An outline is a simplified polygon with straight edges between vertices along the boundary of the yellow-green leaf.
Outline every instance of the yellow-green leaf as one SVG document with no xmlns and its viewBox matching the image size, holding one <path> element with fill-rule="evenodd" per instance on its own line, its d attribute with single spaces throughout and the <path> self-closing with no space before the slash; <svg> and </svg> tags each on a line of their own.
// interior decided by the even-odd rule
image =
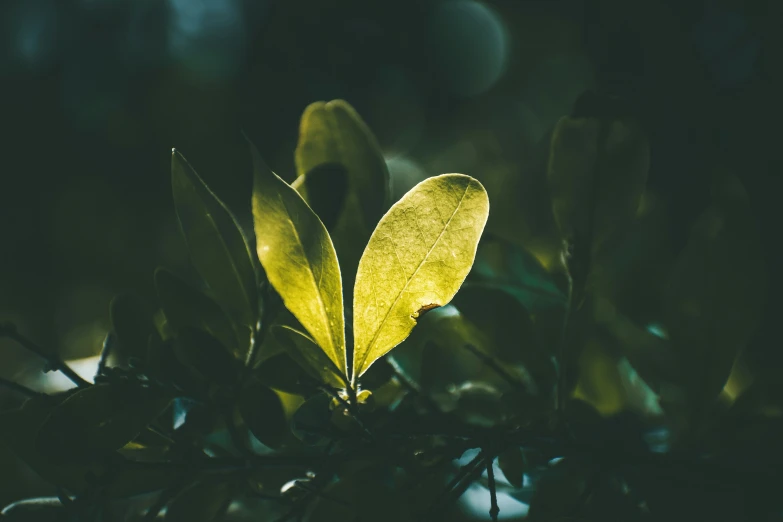
<svg viewBox="0 0 783 522">
<path fill-rule="evenodd" d="M 388 207 L 389 195 L 389 172 L 376 138 L 362 119 L 348 103 L 342 100 L 334 100 L 329 102 L 316 102 L 307 107 L 301 118 L 299 139 L 295 155 L 298 179 L 294 184 L 297 189 L 325 223 L 332 236 L 341 263 L 343 284 L 347 303 L 352 303 L 351 294 L 353 290 L 356 271 L 364 248 L 378 222 Z M 317 188 L 329 184 L 329 202 L 323 201 L 324 190 Z M 339 179 L 339 172 L 344 172 L 346 179 Z"/>
<path fill-rule="evenodd" d="M 444 174 L 421 182 L 396 203 L 382 219 L 369 241 L 358 267 L 354 297 L 354 334 L 355 342 L 352 377 L 355 381 L 373 362 L 387 353 L 410 334 L 421 312 L 447 304 L 458 290 L 473 264 L 479 239 L 486 223 L 489 210 L 489 201 L 483 186 L 474 178 L 461 174 Z"/>
<path fill-rule="evenodd" d="M 249 247 L 235 219 L 229 210 L 207 186 L 179 152 L 172 151 L 172 187 L 175 206 L 181 229 L 185 238 L 194 265 L 211 289 L 216 299 L 236 320 L 245 325 L 254 325 L 257 312 L 256 276 L 251 260 Z"/>
<path fill-rule="evenodd" d="M 270 282 L 281 297 L 286 307 L 304 327 L 318 345 L 341 371 L 346 372 L 343 302 L 340 270 L 335 250 L 326 228 L 298 193 L 267 167 L 255 148 L 251 145 L 254 169 L 254 185 L 252 203 L 258 256 Z"/>
</svg>

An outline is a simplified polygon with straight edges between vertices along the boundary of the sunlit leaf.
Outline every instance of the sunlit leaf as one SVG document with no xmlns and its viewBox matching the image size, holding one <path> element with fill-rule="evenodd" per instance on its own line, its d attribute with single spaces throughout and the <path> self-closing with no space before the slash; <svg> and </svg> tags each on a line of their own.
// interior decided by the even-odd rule
<svg viewBox="0 0 783 522">
<path fill-rule="evenodd" d="M 358 268 L 354 298 L 354 336 L 355 342 L 352 379 L 357 379 L 376 360 L 386 354 L 409 335 L 421 313 L 448 303 L 460 287 L 472 265 L 479 240 L 488 216 L 489 206 L 487 195 L 480 183 L 471 177 L 459 174 L 446 174 L 425 180 L 416 186 L 390 209 L 373 233 Z"/>
<path fill-rule="evenodd" d="M 342 289 L 339 267 L 335 251 L 328 233 L 323 224 L 294 189 L 289 186 L 266 166 L 255 148 L 251 145 L 254 168 L 253 211 L 258 256 L 270 282 L 282 298 L 286 307 L 302 324 L 318 345 L 341 371 L 346 367 L 346 356 Z"/>
<path fill-rule="evenodd" d="M 554 215 L 563 237 L 573 240 L 588 251 L 588 255 L 617 229 L 630 223 L 637 211 L 646 183 L 649 166 L 649 146 L 640 128 L 632 122 L 618 119 L 603 122 L 597 118 L 574 118 L 564 117 L 558 122 L 552 137 L 548 173 Z M 582 245 L 587 239 L 592 239 L 592 245 Z"/>
<path fill-rule="evenodd" d="M 167 508 L 165 522 L 218 522 L 223 519 L 234 493 L 229 483 L 222 483 L 202 482 L 185 490 L 176 497 Z"/>
<path fill-rule="evenodd" d="M 110 310 L 112 329 L 116 337 L 115 343 L 112 347 L 110 354 L 110 359 L 117 359 L 122 364 L 126 365 L 131 357 L 141 361 L 146 360 L 148 339 L 153 332 L 152 315 L 136 297 L 126 294 L 116 296 L 111 302 Z"/>
<path fill-rule="evenodd" d="M 173 273 L 160 267 L 155 273 L 155 286 L 167 321 L 175 328 L 189 327 L 203 329 L 221 342 L 225 348 L 240 357 L 237 335 L 231 322 L 219 305 L 202 293 L 189 285 Z"/>
<path fill-rule="evenodd" d="M 239 374 L 240 367 L 239 363 L 225 347 L 216 339 L 208 333 L 194 328 L 182 328 L 174 343 L 174 350 L 179 361 L 194 370 L 198 376 L 210 382 L 226 386 L 234 385 Z"/>
<path fill-rule="evenodd" d="M 337 388 L 342 388 L 346 386 L 342 373 L 310 337 L 288 326 L 277 326 L 272 330 L 277 339 L 286 347 L 287 354 L 295 361 L 317 382 L 321 382 Z"/>
<path fill-rule="evenodd" d="M 76 392 L 55 408 L 40 429 L 36 443 L 38 450 L 55 461 L 72 462 L 104 454 L 119 449 L 136 437 L 144 427 L 158 417 L 170 402 L 170 398 L 157 391 L 130 384 L 113 384 L 109 385 L 94 385 Z"/>
<path fill-rule="evenodd" d="M 524 475 L 526 468 L 525 459 L 522 451 L 518 446 L 513 446 L 501 453 L 498 457 L 498 464 L 508 482 L 517 488 L 521 488 L 524 481 Z"/>
<path fill-rule="evenodd" d="M 284 436 L 287 426 L 285 415 L 281 401 L 276 393 L 256 380 L 251 380 L 243 388 L 240 394 L 238 405 L 243 418 L 249 429 L 258 440 L 270 447 L 277 447 Z"/>
<path fill-rule="evenodd" d="M 247 242 L 234 217 L 228 209 L 207 186 L 179 152 L 172 151 L 172 187 L 176 211 L 193 263 L 210 288 L 221 305 L 242 324 L 250 326 L 255 324 L 258 307 L 257 302 L 256 277 Z"/>
<path fill-rule="evenodd" d="M 298 175 L 306 177 L 306 185 L 317 182 L 315 178 L 342 166 L 347 176 L 347 191 L 345 195 L 345 203 L 335 223 L 334 237 L 344 271 L 345 282 L 349 290 L 363 248 L 372 231 L 386 209 L 389 195 L 389 173 L 376 138 L 355 110 L 344 100 L 334 100 L 329 102 L 316 102 L 307 107 L 301 118 L 299 139 L 295 155 Z M 306 200 L 318 201 L 319 196 L 312 193 L 310 186 L 306 188 Z"/>
</svg>

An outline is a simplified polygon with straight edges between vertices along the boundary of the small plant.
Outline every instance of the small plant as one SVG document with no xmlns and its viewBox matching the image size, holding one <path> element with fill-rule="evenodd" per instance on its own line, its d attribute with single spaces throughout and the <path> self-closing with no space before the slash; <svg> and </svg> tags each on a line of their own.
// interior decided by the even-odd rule
<svg viewBox="0 0 783 522">
<path fill-rule="evenodd" d="M 268 168 L 253 145 L 252 235 L 248 233 L 179 152 L 173 150 L 171 173 L 175 210 L 200 283 L 191 284 L 163 267 L 154 274 L 160 309 L 150 309 L 128 294 L 111 302 L 112 332 L 107 336 L 94 384 L 81 378 L 53 352 L 34 344 L 6 323 L 0 332 L 45 359 L 74 382 L 73 390 L 44 396 L 10 381 L 1 384 L 29 397 L 19 408 L 0 414 L 0 440 L 56 491 L 56 496 L 19 501 L 4 509 L 1 520 L 161 520 L 169 521 L 266 520 L 352 521 L 459 520 L 453 505 L 474 483 L 487 489 L 489 517 L 499 518 L 498 490 L 529 506 L 528 520 L 675 520 L 678 485 L 666 476 L 708 476 L 717 469 L 714 455 L 730 458 L 733 438 L 742 436 L 730 420 L 762 410 L 764 398 L 750 393 L 745 401 L 726 400 L 724 385 L 743 379 L 740 349 L 751 335 L 763 301 L 763 270 L 742 187 L 726 173 L 716 176 L 712 204 L 694 226 L 688 245 L 670 259 L 657 257 L 662 220 L 645 187 L 650 153 L 640 128 L 608 101 L 585 95 L 572 116 L 560 120 L 543 148 L 550 196 L 536 235 L 529 223 L 514 230 L 489 221 L 489 196 L 480 182 L 464 174 L 446 174 L 425 179 L 390 206 L 388 170 L 373 135 L 352 108 L 343 101 L 312 104 L 303 115 L 295 158 L 299 177 L 290 186 Z M 644 441 L 649 433 L 666 428 L 666 445 L 687 450 L 670 456 Z M 691 517 L 705 506 L 701 504 L 681 511 Z"/>
</svg>

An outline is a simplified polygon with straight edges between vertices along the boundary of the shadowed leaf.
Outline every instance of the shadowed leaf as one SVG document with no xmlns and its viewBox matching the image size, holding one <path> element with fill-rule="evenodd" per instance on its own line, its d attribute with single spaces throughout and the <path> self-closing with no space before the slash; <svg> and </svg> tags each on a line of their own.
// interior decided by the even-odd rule
<svg viewBox="0 0 783 522">
<path fill-rule="evenodd" d="M 257 439 L 266 445 L 273 448 L 279 445 L 287 428 L 285 413 L 279 396 L 273 391 L 256 380 L 251 380 L 242 390 L 239 399 L 238 406 L 243 418 L 249 429 Z"/>
</svg>

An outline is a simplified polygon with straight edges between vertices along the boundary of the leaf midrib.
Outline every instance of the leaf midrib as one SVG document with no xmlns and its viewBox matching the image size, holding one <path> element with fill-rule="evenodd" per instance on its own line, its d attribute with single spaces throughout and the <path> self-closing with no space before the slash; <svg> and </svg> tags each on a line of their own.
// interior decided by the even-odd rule
<svg viewBox="0 0 783 522">
<path fill-rule="evenodd" d="M 431 246 L 428 251 L 400 291 L 376 330 L 376 332 L 367 347 L 361 361 L 361 364 L 356 368 L 355 375 L 352 375 L 352 380 L 355 380 L 363 367 L 372 348 L 375 344 L 387 320 L 409 285 L 415 277 L 445 233 L 459 209 L 473 181 L 469 180 L 457 205 L 451 215 L 446 222 L 438 236 Z"/>
<path fill-rule="evenodd" d="M 277 196 L 285 211 L 289 224 L 301 253 L 307 264 L 309 274 L 315 288 L 322 317 L 329 333 L 329 339 L 333 345 L 330 348 L 332 353 L 336 356 L 338 355 L 335 341 L 333 337 L 334 333 L 329 323 L 329 319 L 319 285 L 315 277 L 313 267 L 309 258 L 306 254 L 304 246 L 297 229 L 291 217 L 291 213 L 282 196 L 279 192 Z"/>
</svg>

